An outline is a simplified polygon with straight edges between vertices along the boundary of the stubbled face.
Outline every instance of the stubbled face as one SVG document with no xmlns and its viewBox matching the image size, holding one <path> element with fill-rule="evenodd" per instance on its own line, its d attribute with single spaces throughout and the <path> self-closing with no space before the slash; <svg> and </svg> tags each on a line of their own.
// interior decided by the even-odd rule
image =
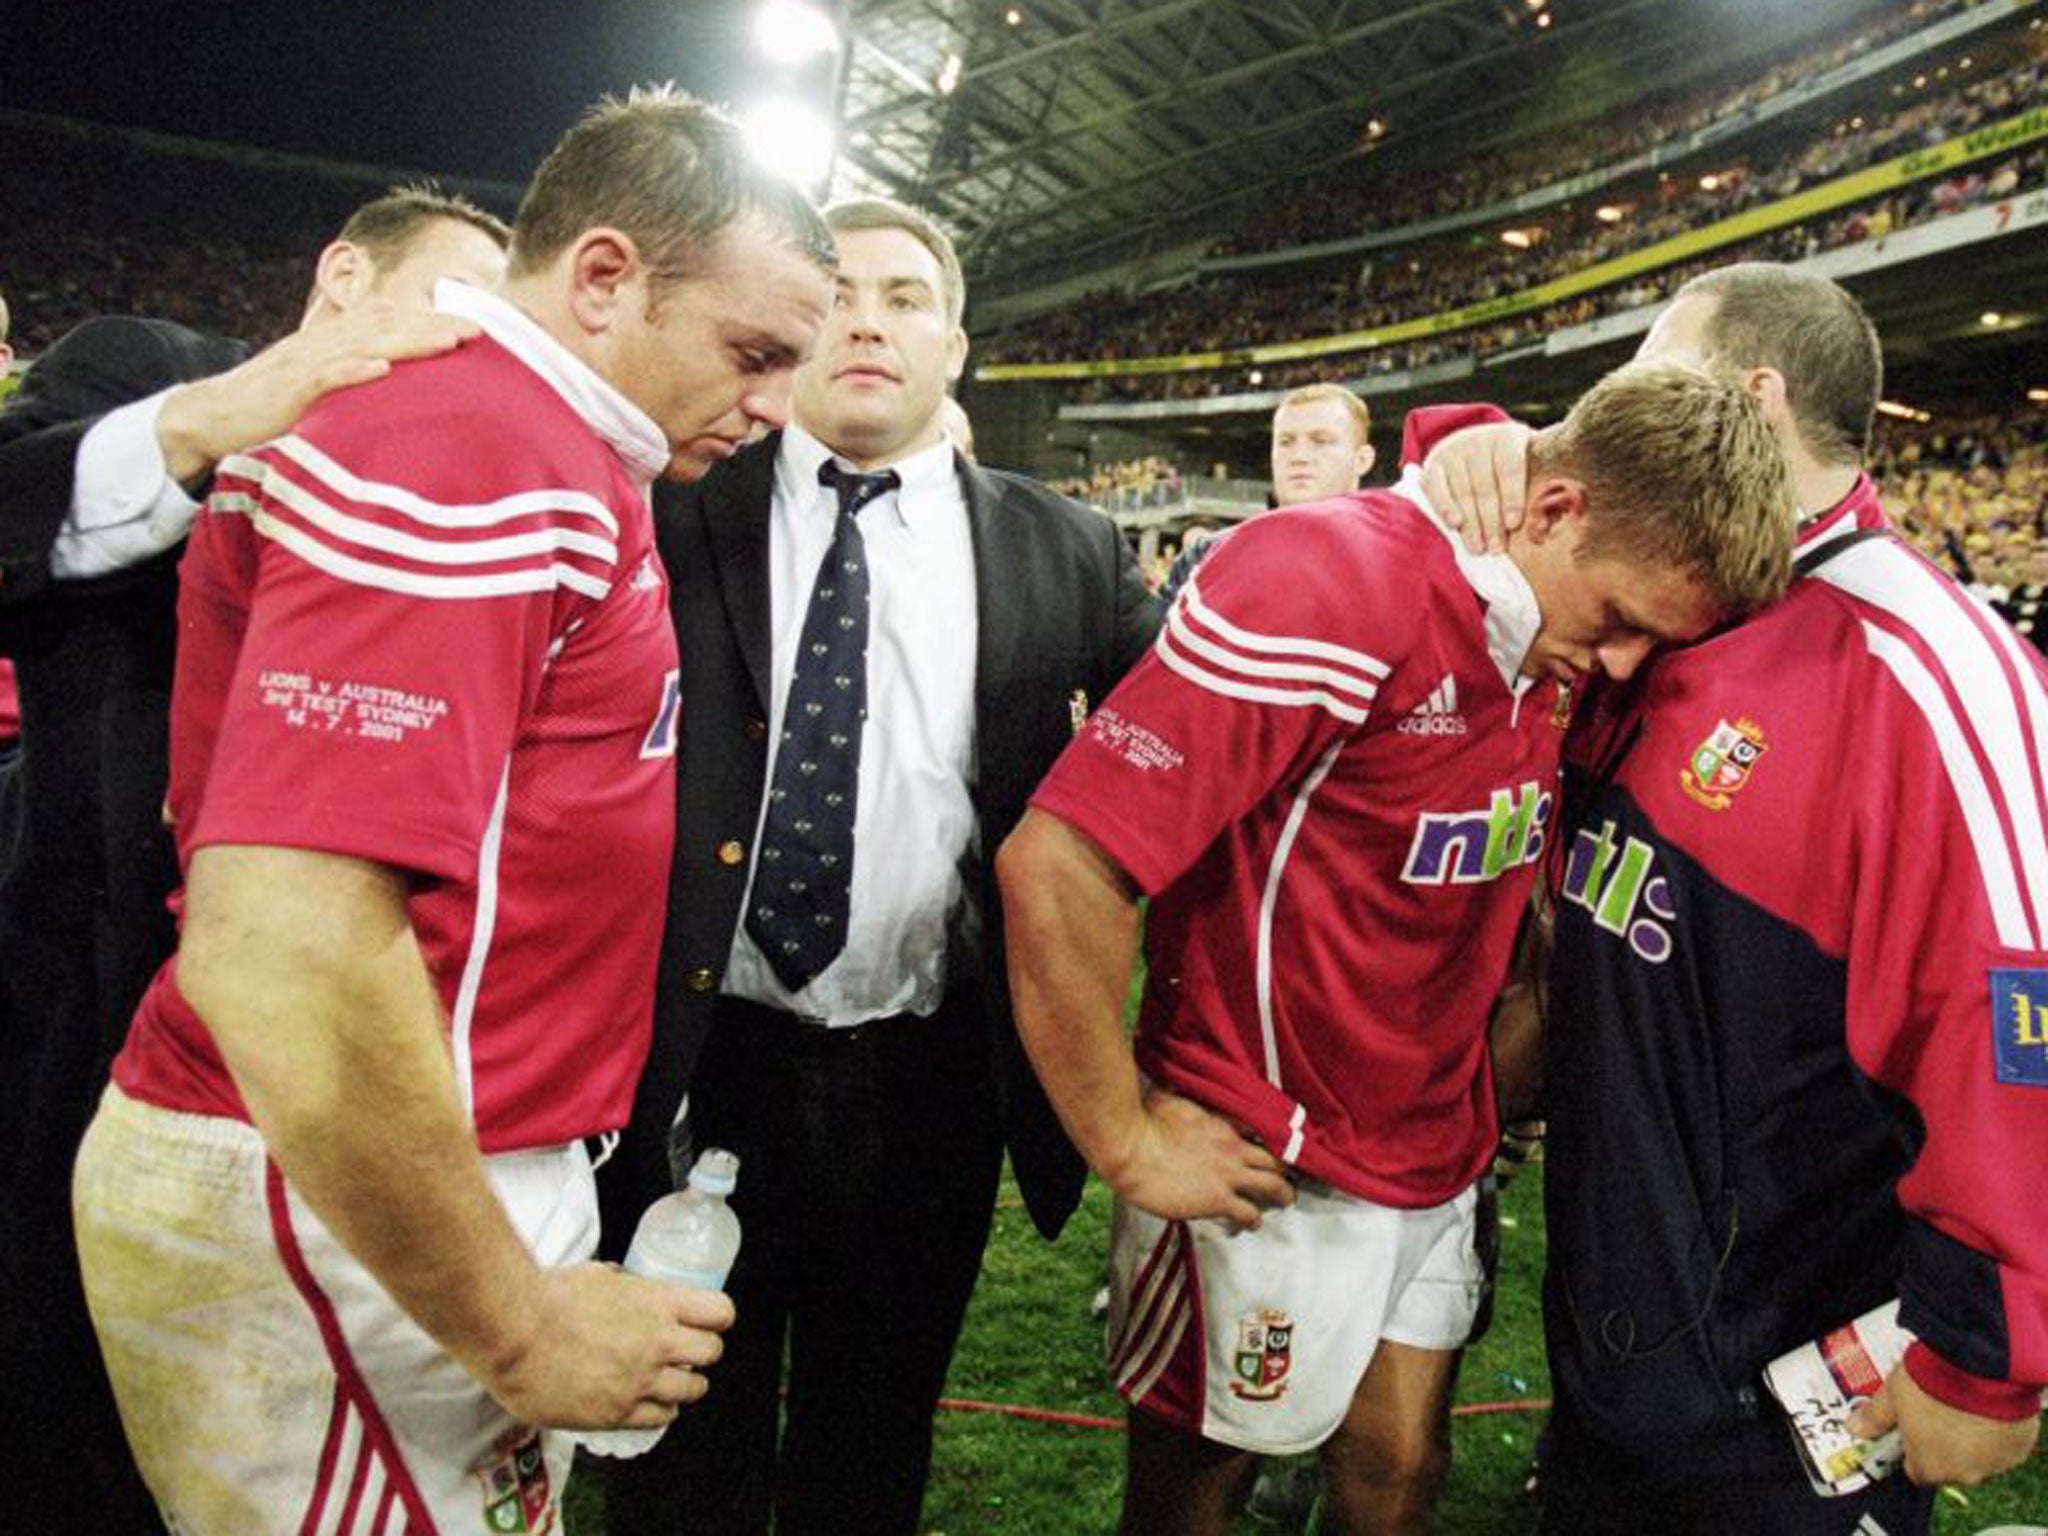
<svg viewBox="0 0 2048 1536">
<path fill-rule="evenodd" d="M 1340 400 L 1318 399 L 1281 406 L 1273 418 L 1271 463 L 1274 494 L 1280 506 L 1312 501 L 1352 492 L 1373 463 L 1373 451 L 1360 437 L 1356 421 Z"/>
<path fill-rule="evenodd" d="M 781 428 L 789 417 L 796 370 L 814 346 L 830 300 L 830 280 L 818 267 L 754 220 L 744 220 L 722 233 L 695 274 L 662 288 L 651 304 L 641 304 L 620 326 L 606 367 L 609 380 L 659 424 L 672 449 L 665 479 L 698 480 L 713 463 L 730 457 L 758 431 Z"/>
<path fill-rule="evenodd" d="M 863 468 L 889 464 L 939 441 L 944 432 L 943 405 L 949 383 L 960 375 L 966 355 L 966 336 L 948 317 L 938 259 L 908 231 L 884 228 L 837 231 L 840 260 L 831 310 L 816 353 L 797 374 L 795 419 L 822 442 Z"/>
<path fill-rule="evenodd" d="M 1718 624 L 1723 612 L 1708 587 L 1693 573 L 1612 556 L 1579 557 L 1585 534 L 1583 516 L 1575 516 L 1540 543 L 1529 546 L 1519 564 L 1537 599 L 1543 622 L 1520 668 L 1524 675 L 1576 684 L 1596 672 L 1618 680 L 1628 678 L 1658 645 L 1696 640 Z"/>
</svg>

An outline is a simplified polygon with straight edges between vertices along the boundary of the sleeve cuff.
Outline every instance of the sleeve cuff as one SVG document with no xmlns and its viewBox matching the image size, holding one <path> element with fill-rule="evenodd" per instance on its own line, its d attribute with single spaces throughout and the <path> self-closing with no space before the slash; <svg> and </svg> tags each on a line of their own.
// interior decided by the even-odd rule
<svg viewBox="0 0 2048 1536">
<path fill-rule="evenodd" d="M 77 579 L 103 575 L 132 566 L 171 547 L 184 537 L 200 507 L 169 475 L 155 431 L 168 389 L 110 412 L 87 431 L 78 448 L 71 508 L 51 550 L 51 571 L 60 578 Z"/>
<path fill-rule="evenodd" d="M 1956 1367 L 1919 1340 L 1909 1346 L 1902 1363 L 1918 1387 L 1946 1405 L 1982 1417 L 2011 1422 L 2037 1416 L 2042 1410 L 2041 1387 L 1977 1377 Z"/>
</svg>

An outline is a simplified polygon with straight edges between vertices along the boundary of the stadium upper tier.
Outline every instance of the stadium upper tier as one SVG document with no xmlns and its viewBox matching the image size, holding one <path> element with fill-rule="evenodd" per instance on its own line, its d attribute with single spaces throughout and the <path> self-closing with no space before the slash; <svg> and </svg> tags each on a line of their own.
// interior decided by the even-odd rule
<svg viewBox="0 0 2048 1536">
<path fill-rule="evenodd" d="M 978 378 L 1088 380 L 1083 398 L 1187 398 L 1263 384 L 1274 387 L 1313 378 L 1349 378 L 1423 366 L 1444 356 L 1491 352 L 1612 310 L 1640 306 L 1699 266 L 1748 256 L 1795 260 L 2039 187 L 2048 158 L 2048 109 L 2043 100 L 2048 31 L 2036 25 L 2019 33 L 2004 67 L 1993 72 L 1979 60 L 1940 66 L 1901 96 L 1880 84 L 1876 99 L 1801 135 L 1778 134 L 1681 175 L 1651 171 L 1505 233 L 1449 237 L 1374 255 L 1363 266 L 1306 276 L 1271 271 L 1209 277 L 1170 292 L 1090 297 L 985 343 Z"/>
<path fill-rule="evenodd" d="M 1754 75 L 1682 91 L 1654 93 L 1612 118 L 1588 125 L 1567 139 L 1548 132 L 1508 140 L 1456 163 L 1399 168 L 1387 175 L 1313 176 L 1278 191 L 1250 224 L 1225 236 L 1200 270 L 1219 271 L 1408 243 L 1436 234 L 1533 213 L 1593 193 L 1634 173 L 1677 163 L 1843 90 L 1876 73 L 2008 24 L 2036 7 L 2037 0 L 1915 0 L 1877 21 L 1818 43 Z"/>
</svg>

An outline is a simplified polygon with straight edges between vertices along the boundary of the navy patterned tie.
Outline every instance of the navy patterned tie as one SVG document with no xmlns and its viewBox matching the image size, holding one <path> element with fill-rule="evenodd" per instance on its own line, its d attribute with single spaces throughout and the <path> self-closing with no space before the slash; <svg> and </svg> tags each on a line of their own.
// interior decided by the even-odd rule
<svg viewBox="0 0 2048 1536">
<path fill-rule="evenodd" d="M 866 475 L 842 470 L 828 458 L 818 478 L 838 493 L 835 533 L 814 582 L 791 677 L 745 928 L 787 990 L 795 993 L 830 964 L 846 945 L 861 746 L 865 718 L 870 582 L 857 514 L 868 502 L 901 484 L 895 471 Z"/>
</svg>

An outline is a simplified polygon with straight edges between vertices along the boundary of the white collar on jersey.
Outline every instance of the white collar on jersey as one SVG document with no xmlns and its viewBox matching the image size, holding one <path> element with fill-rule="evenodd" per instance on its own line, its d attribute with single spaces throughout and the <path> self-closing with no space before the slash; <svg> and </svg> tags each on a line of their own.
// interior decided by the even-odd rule
<svg viewBox="0 0 2048 1536">
<path fill-rule="evenodd" d="M 529 316 L 503 297 L 455 279 L 443 278 L 434 285 L 433 301 L 435 309 L 470 319 L 547 383 L 613 450 L 643 484 L 656 479 L 669 464 L 670 450 L 662 430 L 646 413 Z"/>
<path fill-rule="evenodd" d="M 1460 572 L 1485 605 L 1485 635 L 1488 651 L 1510 693 L 1519 696 L 1533 680 L 1521 676 L 1520 667 L 1540 629 L 1541 615 L 1533 589 L 1511 559 L 1504 554 L 1473 555 L 1456 533 L 1446 527 L 1422 490 L 1420 467 L 1411 465 L 1391 490 L 1413 502 L 1449 542 Z"/>
</svg>

